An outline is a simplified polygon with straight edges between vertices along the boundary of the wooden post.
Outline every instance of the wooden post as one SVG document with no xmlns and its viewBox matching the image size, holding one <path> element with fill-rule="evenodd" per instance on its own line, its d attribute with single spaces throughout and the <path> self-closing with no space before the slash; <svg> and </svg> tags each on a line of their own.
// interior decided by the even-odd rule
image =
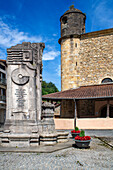
<svg viewBox="0 0 113 170">
<path fill-rule="evenodd" d="M 109 108 L 110 104 L 109 106 L 109 100 L 107 100 L 107 116 L 109 119 Z"/>
<path fill-rule="evenodd" d="M 75 107 L 75 111 L 74 124 L 74 129 L 76 127 L 76 123 L 77 111 L 77 107 L 76 100 L 74 98 Z"/>
</svg>

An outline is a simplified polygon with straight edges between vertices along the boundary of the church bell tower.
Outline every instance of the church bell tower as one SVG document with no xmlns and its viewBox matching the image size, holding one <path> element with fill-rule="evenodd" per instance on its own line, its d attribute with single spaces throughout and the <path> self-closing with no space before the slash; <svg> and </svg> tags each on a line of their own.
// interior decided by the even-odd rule
<svg viewBox="0 0 113 170">
<path fill-rule="evenodd" d="M 59 39 L 59 43 L 61 46 L 61 89 L 62 91 L 65 90 L 72 88 L 77 88 L 79 85 L 79 78 L 80 80 L 79 73 L 79 63 L 80 63 L 79 59 L 80 41 L 80 35 L 85 33 L 85 25 L 86 15 L 79 10 L 73 7 L 75 6 L 73 4 L 68 11 L 67 11 L 62 15 L 60 19 L 61 27 L 61 38 Z"/>
</svg>

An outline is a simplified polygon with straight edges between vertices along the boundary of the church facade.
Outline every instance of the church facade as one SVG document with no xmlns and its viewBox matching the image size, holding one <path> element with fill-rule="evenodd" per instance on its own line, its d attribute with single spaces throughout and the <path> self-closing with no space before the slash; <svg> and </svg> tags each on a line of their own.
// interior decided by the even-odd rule
<svg viewBox="0 0 113 170">
<path fill-rule="evenodd" d="M 79 10 L 74 8 L 72 5 L 69 10 L 65 12 L 63 16 L 62 15 L 60 19 L 61 23 L 61 38 L 58 40 L 61 45 L 61 89 L 62 91 L 75 88 L 79 88 L 81 86 L 95 85 L 105 83 L 113 83 L 113 28 L 89 33 L 85 33 L 85 25 L 86 15 Z M 107 117 L 107 102 L 110 106 L 110 114 L 113 118 L 113 105 L 113 100 L 106 101 L 102 99 L 97 101 L 95 100 L 82 100 L 78 101 L 78 118 L 95 117 Z M 62 111 L 61 117 L 73 117 L 74 107 L 71 107 L 74 105 L 74 101 L 68 100 L 62 100 L 61 113 Z"/>
<path fill-rule="evenodd" d="M 102 128 L 112 129 L 113 127 L 110 123 L 113 124 L 113 98 L 112 94 L 113 86 L 113 28 L 104 30 L 97 31 L 93 32 L 85 33 L 85 24 L 86 16 L 84 13 L 77 9 L 72 5 L 69 10 L 64 13 L 60 18 L 61 26 L 61 38 L 59 39 L 59 43 L 61 46 L 61 88 L 62 92 L 60 92 L 58 96 L 54 95 L 56 94 L 43 96 L 43 98 L 47 99 L 56 100 L 61 100 L 61 107 L 60 118 L 59 122 L 63 122 L 58 124 L 58 120 L 59 119 L 55 120 L 57 125 L 65 126 L 65 128 L 69 129 L 72 127 L 70 121 L 76 117 L 79 125 L 81 126 L 81 122 L 85 120 L 86 126 L 82 126 L 82 128 L 89 128 L 93 129 L 98 128 L 102 127 L 103 121 L 105 121 L 105 126 Z M 81 99 L 78 94 L 77 89 L 82 88 L 86 89 L 83 94 Z M 88 95 L 84 95 L 89 87 Z M 96 124 L 90 128 L 91 122 Z M 95 94 L 95 89 L 99 89 L 96 92 L 97 98 Z M 86 122 L 89 122 L 89 126 L 87 126 Z M 75 89 L 72 94 L 72 89 Z M 100 123 L 97 122 L 99 118 Z M 97 124 L 101 126 L 98 127 Z M 111 91 L 108 89 L 111 88 Z"/>
<path fill-rule="evenodd" d="M 87 33 L 85 33 L 85 21 L 86 17 L 85 14 L 80 11 L 72 6 L 68 11 L 64 13 L 60 20 L 61 22 L 61 39 L 60 37 L 59 42 L 61 45 L 61 90 L 63 91 L 72 88 L 76 88 L 80 86 L 89 85 L 100 84 L 105 81 L 112 82 L 113 80 L 113 28 L 104 30 Z"/>
</svg>

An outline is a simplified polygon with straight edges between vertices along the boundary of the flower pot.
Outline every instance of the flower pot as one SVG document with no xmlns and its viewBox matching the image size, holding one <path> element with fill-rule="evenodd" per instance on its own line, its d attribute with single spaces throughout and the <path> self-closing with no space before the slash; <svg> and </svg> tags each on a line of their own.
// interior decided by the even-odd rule
<svg viewBox="0 0 113 170">
<path fill-rule="evenodd" d="M 84 141 L 80 140 L 75 140 L 75 143 L 77 147 L 82 148 L 88 148 L 91 140 L 82 140 Z"/>
<path fill-rule="evenodd" d="M 78 137 L 80 133 L 71 133 L 71 134 L 74 139 L 77 135 Z"/>
</svg>

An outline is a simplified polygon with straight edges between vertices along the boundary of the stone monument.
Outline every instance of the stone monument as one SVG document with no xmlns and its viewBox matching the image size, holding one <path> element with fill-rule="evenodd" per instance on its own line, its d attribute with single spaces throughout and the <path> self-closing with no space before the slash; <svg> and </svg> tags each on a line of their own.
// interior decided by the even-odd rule
<svg viewBox="0 0 113 170">
<path fill-rule="evenodd" d="M 53 118 L 54 114 L 54 105 L 46 102 L 42 105 L 41 91 L 42 71 L 42 56 L 45 45 L 44 43 L 37 43 L 23 42 L 22 44 L 18 44 L 6 50 L 8 54 L 7 61 L 7 104 L 6 119 L 5 123 L 4 130 L 0 135 L 1 145 L 4 146 L 15 147 L 38 146 L 39 144 L 46 145 L 51 145 L 55 144 L 59 141 L 67 141 L 67 133 L 61 133 L 61 136 L 56 132 Z"/>
</svg>

